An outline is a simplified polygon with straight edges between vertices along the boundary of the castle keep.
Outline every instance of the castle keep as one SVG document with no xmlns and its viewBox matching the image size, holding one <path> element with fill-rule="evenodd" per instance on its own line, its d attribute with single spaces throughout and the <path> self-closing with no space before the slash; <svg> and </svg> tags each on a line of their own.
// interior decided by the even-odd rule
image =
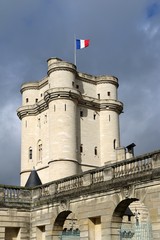
<svg viewBox="0 0 160 240">
<path fill-rule="evenodd" d="M 21 88 L 22 98 L 22 106 L 18 110 L 18 115 L 22 122 L 22 137 L 21 160 L 21 184 L 25 185 L 31 170 L 35 167 L 43 184 L 44 183 L 69 176 L 102 166 L 109 162 L 116 162 L 119 158 L 124 159 L 124 151 L 120 148 L 119 115 L 123 109 L 123 104 L 118 101 L 118 96 L 117 92 L 118 84 L 118 78 L 111 76 L 99 76 L 97 77 L 80 73 L 76 70 L 76 66 L 56 58 L 52 58 L 48 60 L 48 75 L 42 80 L 38 82 L 31 82 L 23 84 Z"/>
<path fill-rule="evenodd" d="M 118 78 L 111 76 L 93 76 L 78 72 L 75 65 L 63 61 L 57 58 L 49 58 L 48 63 L 48 73 L 45 78 L 37 82 L 24 83 L 21 88 L 22 98 L 22 105 L 17 112 L 22 123 L 21 152 L 21 186 L 14 186 L 0 185 L 0 240 L 107 240 L 160 240 L 160 150 L 135 157 L 133 153 L 134 143 L 122 148 L 120 143 L 119 116 L 123 109 L 123 105 L 118 99 L 117 91 L 118 87 Z"/>
</svg>

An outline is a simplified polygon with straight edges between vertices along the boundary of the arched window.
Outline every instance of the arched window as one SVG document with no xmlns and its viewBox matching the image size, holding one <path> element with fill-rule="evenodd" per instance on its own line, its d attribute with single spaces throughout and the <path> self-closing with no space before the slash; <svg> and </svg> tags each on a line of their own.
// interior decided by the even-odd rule
<svg viewBox="0 0 160 240">
<path fill-rule="evenodd" d="M 29 160 L 32 160 L 33 155 L 32 157 L 33 152 L 32 151 L 32 147 L 30 147 L 29 150 Z"/>
<path fill-rule="evenodd" d="M 42 142 L 40 139 L 38 142 L 38 147 L 37 145 L 38 149 L 38 155 L 37 153 L 38 157 L 37 162 L 42 162 L 42 155 L 43 153 Z"/>
</svg>

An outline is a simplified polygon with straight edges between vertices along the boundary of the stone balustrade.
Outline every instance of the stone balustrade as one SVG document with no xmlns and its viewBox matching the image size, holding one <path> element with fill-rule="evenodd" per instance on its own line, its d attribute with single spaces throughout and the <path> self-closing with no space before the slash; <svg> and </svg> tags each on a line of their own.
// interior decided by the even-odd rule
<svg viewBox="0 0 160 240">
<path fill-rule="evenodd" d="M 128 179 L 136 181 L 140 175 L 141 176 L 148 175 L 152 175 L 152 178 L 156 177 L 160 178 L 160 150 L 155 152 L 154 152 L 137 157 L 125 160 L 112 164 L 108 164 L 103 167 L 88 171 L 84 173 L 65 178 L 60 180 L 48 183 L 41 186 L 32 188 L 33 189 L 29 189 L 22 187 L 16 187 L 10 186 L 0 185 L 0 205 L 12 203 L 16 203 L 16 205 L 20 206 L 23 204 L 27 204 L 29 205 L 35 201 L 41 199 L 43 200 L 50 197 L 52 198 L 62 194 L 68 193 L 69 194 L 90 188 L 96 187 L 98 188 L 100 184 L 109 184 L 113 187 L 117 180 L 124 180 L 127 184 Z"/>
</svg>

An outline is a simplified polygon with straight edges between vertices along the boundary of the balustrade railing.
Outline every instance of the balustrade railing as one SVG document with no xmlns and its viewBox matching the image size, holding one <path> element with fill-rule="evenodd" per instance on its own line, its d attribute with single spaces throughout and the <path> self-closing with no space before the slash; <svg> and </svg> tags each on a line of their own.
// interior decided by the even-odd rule
<svg viewBox="0 0 160 240">
<path fill-rule="evenodd" d="M 113 178 L 125 177 L 131 175 L 129 176 L 144 172 L 150 170 L 152 170 L 152 158 L 147 158 L 149 157 L 142 159 L 137 159 L 131 160 L 127 162 L 127 160 L 124 161 L 116 164 L 113 168 L 114 168 L 114 171 Z"/>
<path fill-rule="evenodd" d="M 28 189 L 23 187 L 14 187 L 10 186 L 0 185 L 0 202 L 13 202 L 24 203 L 24 202 L 28 203 L 35 199 L 43 198 L 56 195 L 68 191 L 76 191 L 84 187 L 94 185 L 112 180 L 114 185 L 114 179 L 131 178 L 135 178 L 141 174 L 152 173 L 153 170 L 160 168 L 160 151 L 152 153 L 137 157 L 138 158 L 129 159 L 112 164 L 109 164 L 103 167 L 88 171 L 83 173 L 79 175 L 73 176 L 60 180 L 45 184 L 39 187 L 36 187 L 32 189 Z"/>
</svg>

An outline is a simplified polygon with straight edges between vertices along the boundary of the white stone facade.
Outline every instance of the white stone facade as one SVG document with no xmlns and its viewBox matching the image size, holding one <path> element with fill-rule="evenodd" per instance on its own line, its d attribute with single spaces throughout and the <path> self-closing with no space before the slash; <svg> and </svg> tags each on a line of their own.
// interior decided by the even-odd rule
<svg viewBox="0 0 160 240">
<path fill-rule="evenodd" d="M 21 159 L 21 186 L 25 185 L 31 170 L 35 167 L 43 184 L 58 179 L 80 173 L 87 170 L 102 166 L 109 162 L 113 163 L 120 159 L 124 159 L 123 149 L 120 148 L 119 114 L 123 111 L 123 105 L 117 98 L 118 78 L 111 76 L 95 76 L 79 73 L 74 65 L 57 58 L 50 58 L 48 61 L 48 74 L 45 78 L 38 82 L 31 82 L 23 84 L 21 88 L 22 98 L 22 105 L 18 110 L 18 115 L 22 122 Z"/>
</svg>

